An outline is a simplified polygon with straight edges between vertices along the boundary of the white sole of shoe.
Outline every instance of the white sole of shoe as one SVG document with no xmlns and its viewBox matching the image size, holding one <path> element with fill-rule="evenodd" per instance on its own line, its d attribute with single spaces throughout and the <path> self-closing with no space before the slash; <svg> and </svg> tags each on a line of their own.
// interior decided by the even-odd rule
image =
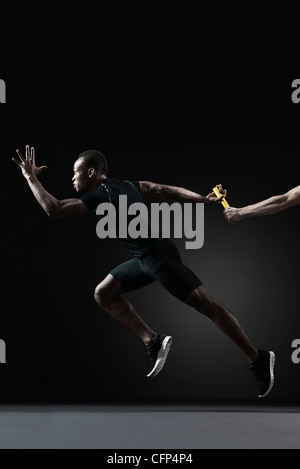
<svg viewBox="0 0 300 469">
<path fill-rule="evenodd" d="M 158 354 L 156 362 L 153 368 L 149 374 L 147 374 L 147 377 L 153 377 L 157 375 L 162 369 L 163 368 L 165 363 L 172 344 L 172 337 L 170 336 L 166 336 L 163 341 L 160 349 Z"/>
<path fill-rule="evenodd" d="M 266 392 L 262 395 L 258 395 L 259 398 L 265 397 L 271 390 L 273 386 L 274 382 L 274 373 L 275 357 L 275 353 L 271 351 L 269 351 L 270 357 L 270 361 L 269 368 L 271 380 L 270 378 L 270 384 Z"/>
</svg>

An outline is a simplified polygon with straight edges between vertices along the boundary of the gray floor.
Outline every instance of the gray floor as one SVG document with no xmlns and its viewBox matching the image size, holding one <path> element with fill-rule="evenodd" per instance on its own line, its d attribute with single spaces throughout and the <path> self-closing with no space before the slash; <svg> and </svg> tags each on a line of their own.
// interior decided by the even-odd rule
<svg viewBox="0 0 300 469">
<path fill-rule="evenodd" d="M 300 449 L 300 407 L 268 406 L 184 405 L 102 405 L 0 405 L 0 449 L 7 449 Z"/>
</svg>

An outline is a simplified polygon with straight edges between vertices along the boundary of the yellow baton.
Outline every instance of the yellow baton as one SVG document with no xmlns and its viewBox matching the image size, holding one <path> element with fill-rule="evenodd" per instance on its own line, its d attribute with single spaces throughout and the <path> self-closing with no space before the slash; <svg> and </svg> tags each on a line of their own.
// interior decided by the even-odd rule
<svg viewBox="0 0 300 469">
<path fill-rule="evenodd" d="M 213 191 L 217 197 L 223 196 L 222 195 L 219 190 L 217 186 L 216 185 L 213 189 Z M 221 201 L 222 205 L 223 205 L 224 209 L 228 207 L 229 207 L 229 205 L 225 198 L 224 197 Z"/>
</svg>

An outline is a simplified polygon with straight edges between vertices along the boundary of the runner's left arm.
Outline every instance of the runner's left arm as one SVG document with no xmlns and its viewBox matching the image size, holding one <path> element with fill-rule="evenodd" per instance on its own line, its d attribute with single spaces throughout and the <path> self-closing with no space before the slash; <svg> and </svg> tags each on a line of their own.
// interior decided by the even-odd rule
<svg viewBox="0 0 300 469">
<path fill-rule="evenodd" d="M 200 194 L 181 187 L 168 185 L 164 184 L 160 184 L 148 181 L 139 181 L 140 189 L 143 200 L 170 200 L 182 202 L 203 203 L 206 205 L 210 205 L 214 204 L 219 203 L 222 199 L 227 193 L 225 189 L 223 189 L 222 185 L 218 185 L 219 190 L 223 195 L 217 198 L 213 191 L 206 196 Z"/>
</svg>

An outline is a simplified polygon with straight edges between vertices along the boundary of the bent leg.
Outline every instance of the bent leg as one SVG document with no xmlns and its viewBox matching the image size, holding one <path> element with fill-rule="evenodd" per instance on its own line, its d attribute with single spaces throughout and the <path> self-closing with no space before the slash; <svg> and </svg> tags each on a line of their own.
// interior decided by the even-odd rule
<svg viewBox="0 0 300 469">
<path fill-rule="evenodd" d="M 110 273 L 96 288 L 94 297 L 99 306 L 111 316 L 115 320 L 124 327 L 140 338 L 145 345 L 149 345 L 155 338 L 157 334 L 145 323 L 137 313 L 131 303 L 121 295 L 124 291 L 119 281 L 114 278 Z"/>
<path fill-rule="evenodd" d="M 186 304 L 193 307 L 198 311 L 205 315 L 213 321 L 219 329 L 227 335 L 246 355 L 249 361 L 252 362 L 256 360 L 258 355 L 258 350 L 252 343 L 234 315 L 229 309 L 213 298 L 205 289 L 202 285 L 197 288 L 189 295 L 185 301 Z"/>
</svg>

